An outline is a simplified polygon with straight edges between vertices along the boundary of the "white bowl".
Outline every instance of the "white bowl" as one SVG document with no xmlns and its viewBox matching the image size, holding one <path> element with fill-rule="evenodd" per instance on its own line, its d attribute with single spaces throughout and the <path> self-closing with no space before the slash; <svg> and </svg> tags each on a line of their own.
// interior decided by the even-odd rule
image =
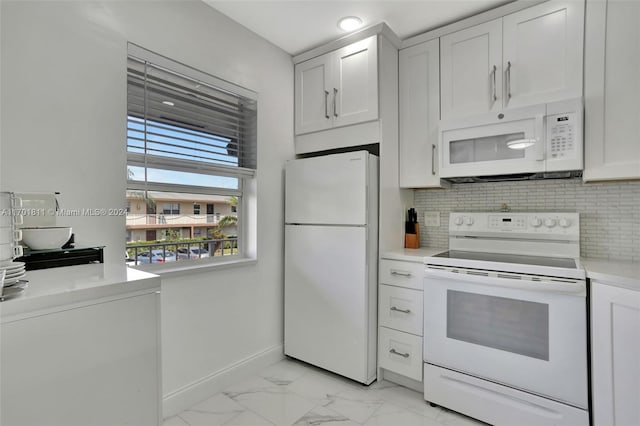
<svg viewBox="0 0 640 426">
<path fill-rule="evenodd" d="M 22 241 L 33 250 L 40 250 L 61 248 L 70 238 L 72 233 L 72 227 L 36 227 L 34 228 L 21 228 L 22 232 Z"/>
</svg>

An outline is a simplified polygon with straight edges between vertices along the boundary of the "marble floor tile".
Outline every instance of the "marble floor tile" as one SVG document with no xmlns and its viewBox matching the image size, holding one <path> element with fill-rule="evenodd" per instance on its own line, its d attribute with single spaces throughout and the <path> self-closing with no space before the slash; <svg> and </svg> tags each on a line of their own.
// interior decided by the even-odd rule
<svg viewBox="0 0 640 426">
<path fill-rule="evenodd" d="M 245 412 L 245 408 L 235 402 L 230 398 L 223 394 L 219 393 L 179 414 L 179 419 L 183 421 L 190 426 L 220 426 L 225 424 L 230 420 Z M 182 426 L 179 422 L 175 426 Z M 163 426 L 172 426 L 165 423 Z"/>
<path fill-rule="evenodd" d="M 228 422 L 223 425 L 226 426 L 278 426 L 255 413 L 251 411 L 245 411 L 232 419 Z"/>
<path fill-rule="evenodd" d="M 258 374 L 230 386 L 223 391 L 164 421 L 163 426 L 357 426 L 482 426 L 485 424 L 446 409 L 430 406 L 423 398 L 422 394 L 387 381 L 375 382 L 368 387 L 329 372 L 292 359 L 286 359 L 266 368 Z"/>
<path fill-rule="evenodd" d="M 391 403 L 386 403 L 363 424 L 366 426 L 388 426 L 392 425 L 413 426 L 443 426 L 433 418 L 424 416 Z"/>
<path fill-rule="evenodd" d="M 306 367 L 298 362 L 287 359 L 285 359 L 269 367 L 260 373 L 259 376 L 270 382 L 279 385 L 287 385 L 291 383 L 310 372 L 310 368 Z"/>
<path fill-rule="evenodd" d="M 164 420 L 163 425 L 164 426 L 189 426 L 189 424 L 178 416 L 174 416 Z"/>
<path fill-rule="evenodd" d="M 344 416 L 336 412 L 321 406 L 319 406 L 307 413 L 294 424 L 296 426 L 358 426 L 361 424 L 355 422 Z"/>
<path fill-rule="evenodd" d="M 488 426 L 488 424 L 475 419 L 471 418 L 450 410 L 443 408 L 440 413 L 436 419 L 439 423 L 445 426 Z"/>
<path fill-rule="evenodd" d="M 225 392 L 225 394 L 241 405 L 277 425 L 291 425 L 314 407 L 315 403 L 293 393 L 287 392 L 275 391 L 271 388 L 264 389 L 252 388 L 244 392 L 240 391 L 236 391 L 232 393 Z"/>
<path fill-rule="evenodd" d="M 245 410 L 242 406 L 238 404 L 226 395 L 222 393 L 218 393 L 212 397 L 193 406 L 188 410 L 193 411 L 215 413 L 233 413 L 237 414 Z"/>
<path fill-rule="evenodd" d="M 285 389 L 289 392 L 292 392 L 318 404 L 324 405 L 330 401 L 328 396 L 338 394 L 353 388 L 343 380 L 337 379 L 325 373 L 320 373 L 312 370 L 303 376 L 287 385 Z"/>
<path fill-rule="evenodd" d="M 396 386 L 383 388 L 378 391 L 381 398 L 391 402 L 398 406 L 423 416 L 435 419 L 439 416 L 442 409 L 439 407 L 432 407 L 429 403 L 424 400 L 423 393 L 397 385 Z"/>
<path fill-rule="evenodd" d="M 386 402 L 375 395 L 365 390 L 351 389 L 335 394 L 331 394 L 327 396 L 328 402 L 323 406 L 337 412 L 358 423 L 363 423 L 367 420 Z"/>
<path fill-rule="evenodd" d="M 190 426 L 222 426 L 238 415 L 242 413 L 242 411 L 236 412 L 212 413 L 187 410 L 179 414 L 178 416 Z"/>
</svg>

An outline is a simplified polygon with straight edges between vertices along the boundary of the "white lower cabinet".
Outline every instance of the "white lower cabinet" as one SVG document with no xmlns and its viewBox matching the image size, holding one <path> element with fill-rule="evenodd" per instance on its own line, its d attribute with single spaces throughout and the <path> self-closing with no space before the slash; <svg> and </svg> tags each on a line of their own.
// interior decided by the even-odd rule
<svg viewBox="0 0 640 426">
<path fill-rule="evenodd" d="M 63 426 L 156 426 L 162 424 L 161 403 L 159 312 L 159 291 L 151 291 L 145 294 L 125 294 L 115 299 L 90 301 L 81 306 L 64 307 L 54 312 L 46 311 L 1 323 L 1 405 L 0 424 L 10 426 L 58 425 Z"/>
<path fill-rule="evenodd" d="M 421 336 L 423 327 L 423 308 L 422 291 L 386 285 L 379 286 L 379 307 L 378 316 L 380 326 L 402 331 L 416 335 Z"/>
<path fill-rule="evenodd" d="M 422 278 L 424 268 L 420 258 L 416 258 L 415 262 L 390 259 L 381 259 L 380 263 L 378 305 L 378 319 L 379 323 L 378 348 L 379 379 L 389 379 L 417 390 L 421 389 L 423 362 L 422 350 L 423 320 L 423 291 Z"/>
<path fill-rule="evenodd" d="M 417 381 L 422 381 L 422 337 L 386 328 L 387 327 L 380 327 L 379 332 L 379 364 L 381 368 L 384 368 Z"/>
<path fill-rule="evenodd" d="M 621 426 L 640 425 L 640 362 L 638 362 L 640 351 L 640 292 L 595 281 L 591 282 L 591 350 L 592 382 L 592 406 L 594 426 Z"/>
<path fill-rule="evenodd" d="M 424 267 L 423 263 L 383 259 L 380 260 L 380 271 L 379 278 L 380 284 L 390 285 L 400 287 L 410 288 L 422 291 L 423 287 L 422 281 L 424 273 Z"/>
</svg>

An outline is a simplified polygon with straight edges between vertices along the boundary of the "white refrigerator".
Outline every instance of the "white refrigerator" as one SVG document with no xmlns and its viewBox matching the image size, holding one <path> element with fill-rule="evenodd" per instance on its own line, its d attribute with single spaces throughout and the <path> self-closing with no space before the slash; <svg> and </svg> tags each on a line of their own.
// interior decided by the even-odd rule
<svg viewBox="0 0 640 426">
<path fill-rule="evenodd" d="M 288 161 L 285 167 L 285 240 L 284 343 L 284 354 L 368 385 L 376 379 L 378 218 L 378 158 L 364 150 Z"/>
</svg>

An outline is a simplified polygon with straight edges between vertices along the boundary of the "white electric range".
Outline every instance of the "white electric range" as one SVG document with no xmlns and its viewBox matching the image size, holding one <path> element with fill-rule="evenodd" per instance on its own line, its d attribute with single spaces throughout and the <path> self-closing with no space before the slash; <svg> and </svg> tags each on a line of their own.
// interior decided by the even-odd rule
<svg viewBox="0 0 640 426">
<path fill-rule="evenodd" d="M 494 425 L 588 425 L 587 320 L 586 275 L 579 261 L 579 215 L 575 213 L 463 213 L 451 213 L 449 225 L 449 251 L 425 258 L 424 299 L 424 399 Z"/>
</svg>

